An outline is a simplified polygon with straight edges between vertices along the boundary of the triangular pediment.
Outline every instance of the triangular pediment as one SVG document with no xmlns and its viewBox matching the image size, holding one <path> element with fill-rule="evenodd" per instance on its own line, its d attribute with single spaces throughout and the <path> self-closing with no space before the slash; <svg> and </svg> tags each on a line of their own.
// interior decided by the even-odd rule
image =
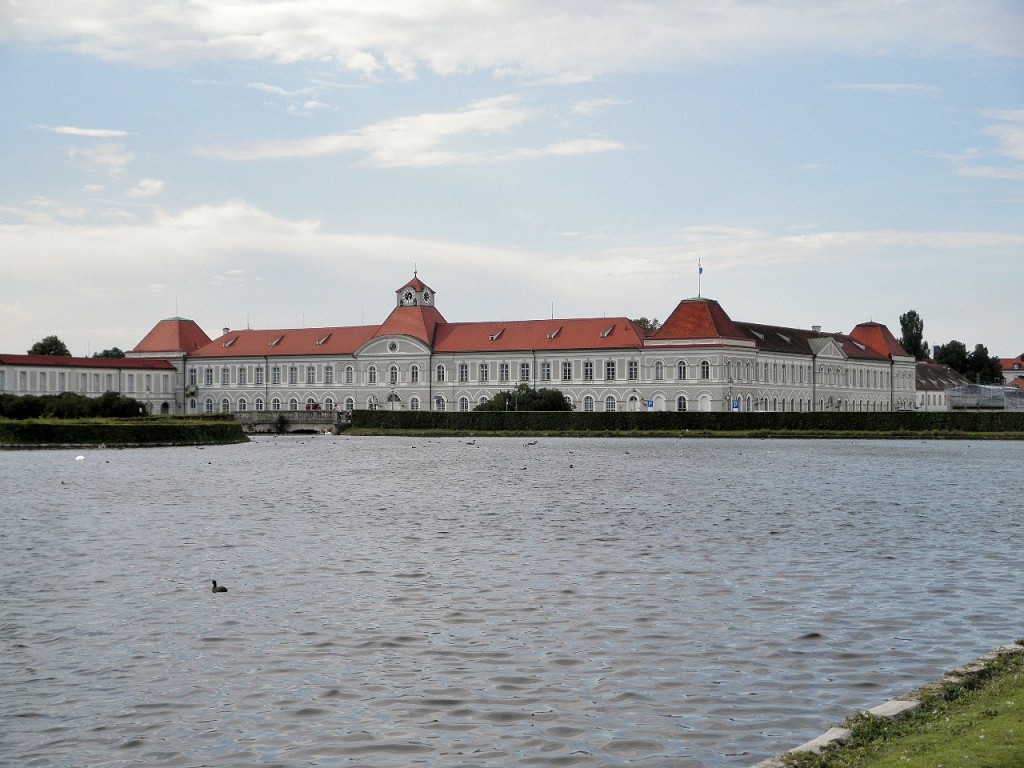
<svg viewBox="0 0 1024 768">
<path fill-rule="evenodd" d="M 847 356 L 838 342 L 832 336 L 821 336 L 807 340 L 812 351 L 818 358 L 839 359 L 846 359 Z"/>
</svg>

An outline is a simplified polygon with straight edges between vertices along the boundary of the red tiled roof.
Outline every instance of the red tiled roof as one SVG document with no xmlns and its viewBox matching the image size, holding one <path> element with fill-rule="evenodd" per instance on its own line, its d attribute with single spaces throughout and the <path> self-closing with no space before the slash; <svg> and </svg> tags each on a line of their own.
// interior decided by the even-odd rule
<svg viewBox="0 0 1024 768">
<path fill-rule="evenodd" d="M 1024 377 L 1017 377 L 1007 385 L 1015 388 L 1024 389 Z"/>
<path fill-rule="evenodd" d="M 999 358 L 1000 364 L 1003 371 L 1024 370 L 1024 354 L 1019 355 L 1019 356 L 1011 358 Z"/>
<path fill-rule="evenodd" d="M 180 352 L 190 353 L 209 343 L 210 339 L 207 335 L 194 321 L 178 317 L 161 320 L 131 351 L 135 353 Z"/>
<path fill-rule="evenodd" d="M 413 337 L 429 345 L 433 342 L 437 326 L 446 324 L 445 319 L 435 307 L 409 306 L 407 307 L 396 307 L 373 335 L 375 337 L 391 335 L 401 335 Z"/>
<path fill-rule="evenodd" d="M 894 356 L 909 356 L 886 326 L 876 322 L 859 323 L 850 334 L 851 338 L 885 357 Z"/>
<path fill-rule="evenodd" d="M 748 339 L 715 300 L 703 298 L 692 298 L 681 301 L 659 329 L 651 338 L 660 341 L 710 339 L 723 339 L 744 340 Z"/>
<path fill-rule="evenodd" d="M 214 358 L 315 355 L 350 355 L 375 334 L 378 326 L 356 326 L 294 329 L 246 330 L 231 331 L 197 349 L 190 357 Z"/>
<path fill-rule="evenodd" d="M 0 364 L 30 366 L 78 367 L 120 369 L 174 369 L 174 365 L 166 360 L 154 358 L 106 358 L 55 356 L 43 355 L 0 355 Z"/>
<path fill-rule="evenodd" d="M 474 352 L 549 351 L 556 350 L 641 348 L 646 335 L 645 331 L 625 317 L 597 318 L 451 323 L 438 326 L 434 346 L 436 353 Z"/>
<path fill-rule="evenodd" d="M 413 279 L 404 285 L 395 292 L 399 293 L 406 288 L 411 288 L 415 291 L 421 292 L 428 288 L 415 274 Z"/>
</svg>

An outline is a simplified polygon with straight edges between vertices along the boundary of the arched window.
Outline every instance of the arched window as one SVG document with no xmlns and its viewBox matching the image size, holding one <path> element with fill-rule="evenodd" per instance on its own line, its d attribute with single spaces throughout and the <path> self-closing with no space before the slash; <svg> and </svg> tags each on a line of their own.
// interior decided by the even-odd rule
<svg viewBox="0 0 1024 768">
<path fill-rule="evenodd" d="M 752 400 L 751 395 L 748 394 L 746 398 L 746 408 L 745 410 L 749 412 L 752 410 Z"/>
<path fill-rule="evenodd" d="M 354 367 L 350 365 L 345 367 L 345 384 L 352 384 L 354 379 Z"/>
<path fill-rule="evenodd" d="M 664 364 L 660 361 L 656 361 L 654 368 L 654 376 L 655 380 L 659 381 L 663 380 L 664 376 Z"/>
<path fill-rule="evenodd" d="M 335 403 L 332 397 L 329 396 L 325 398 L 324 405 L 324 409 L 329 411 L 334 409 Z"/>
<path fill-rule="evenodd" d="M 486 396 L 480 396 L 478 400 L 478 405 L 482 405 L 488 402 L 490 399 Z"/>
<path fill-rule="evenodd" d="M 584 409 L 583 407 L 584 412 L 594 412 L 594 397 L 588 395 L 584 397 L 583 401 Z"/>
<path fill-rule="evenodd" d="M 635 395 L 630 395 L 628 401 L 627 410 L 631 412 L 635 412 L 639 410 L 639 398 Z"/>
<path fill-rule="evenodd" d="M 207 398 L 204 402 L 204 411 L 209 414 L 214 412 L 214 400 L 211 398 Z"/>
<path fill-rule="evenodd" d="M 687 398 L 683 395 L 679 395 L 676 399 L 676 407 L 677 411 L 687 411 Z"/>
<path fill-rule="evenodd" d="M 265 403 L 262 397 L 257 397 L 254 402 L 254 406 L 256 411 L 261 412 L 264 410 Z"/>
<path fill-rule="evenodd" d="M 420 410 L 420 401 L 418 397 L 412 396 L 409 401 L 409 406 L 410 410 L 415 411 Z"/>
<path fill-rule="evenodd" d="M 687 377 L 687 366 L 685 361 L 679 361 L 677 364 L 677 380 L 685 380 Z"/>
<path fill-rule="evenodd" d="M 312 397 L 308 397 L 305 403 L 306 410 L 315 410 L 316 400 Z"/>
<path fill-rule="evenodd" d="M 293 397 L 289 399 L 289 410 L 293 411 L 297 411 L 299 403 L 297 398 Z"/>
<path fill-rule="evenodd" d="M 605 398 L 604 405 L 606 412 L 611 412 L 616 411 L 616 398 L 612 395 L 610 395 Z"/>
<path fill-rule="evenodd" d="M 439 364 L 436 366 L 435 379 L 438 382 L 444 382 L 446 379 L 446 370 L 444 364 Z M 441 408 L 437 410 L 445 410 Z"/>
<path fill-rule="evenodd" d="M 705 380 L 710 379 L 711 366 L 709 360 L 704 360 L 700 362 L 701 378 Z"/>
<path fill-rule="evenodd" d="M 465 396 L 461 396 L 458 402 L 459 412 L 469 412 L 469 398 Z"/>
<path fill-rule="evenodd" d="M 274 397 L 271 402 L 271 411 L 280 411 L 282 402 L 280 398 Z"/>
<path fill-rule="evenodd" d="M 778 409 L 778 398 L 773 398 L 772 401 L 772 411 L 777 411 Z"/>
<path fill-rule="evenodd" d="M 435 410 L 441 412 L 446 411 L 446 401 L 443 396 L 437 395 L 434 400 Z M 438 367 L 441 368 L 441 366 Z"/>
<path fill-rule="evenodd" d="M 376 366 L 371 365 L 367 372 L 367 378 L 369 384 L 377 384 L 377 370 Z"/>
<path fill-rule="evenodd" d="M 395 365 L 391 365 L 388 370 L 388 381 L 390 385 L 394 385 L 398 383 L 398 367 Z"/>
<path fill-rule="evenodd" d="M 238 399 L 237 410 L 241 412 L 247 410 L 248 406 L 246 398 L 243 397 Z"/>
<path fill-rule="evenodd" d="M 220 405 L 220 409 L 222 413 L 230 413 L 230 402 L 228 398 L 222 398 Z"/>
<path fill-rule="evenodd" d="M 355 410 L 355 401 L 353 397 L 347 397 L 345 400 L 345 410 L 350 411 Z"/>
<path fill-rule="evenodd" d="M 412 365 L 410 368 L 410 383 L 419 383 L 420 374 L 419 365 Z"/>
</svg>

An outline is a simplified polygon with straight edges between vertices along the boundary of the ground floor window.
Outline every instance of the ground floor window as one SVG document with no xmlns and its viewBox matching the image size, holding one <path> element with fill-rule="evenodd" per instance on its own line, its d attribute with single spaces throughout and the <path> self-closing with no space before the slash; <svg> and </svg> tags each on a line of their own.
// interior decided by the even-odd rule
<svg viewBox="0 0 1024 768">
<path fill-rule="evenodd" d="M 584 397 L 583 402 L 585 412 L 594 412 L 594 398 L 588 395 L 589 396 Z"/>
<path fill-rule="evenodd" d="M 676 407 L 677 411 L 687 411 L 687 398 L 683 395 L 681 395 L 676 398 Z"/>
<path fill-rule="evenodd" d="M 614 396 L 607 396 L 605 399 L 605 412 L 611 412 L 616 411 L 616 400 Z"/>
<path fill-rule="evenodd" d="M 441 412 L 446 411 L 446 402 L 443 396 L 436 396 L 435 399 L 435 410 Z"/>
<path fill-rule="evenodd" d="M 462 412 L 469 412 L 469 401 L 468 397 L 463 396 L 459 398 L 459 410 Z"/>
</svg>

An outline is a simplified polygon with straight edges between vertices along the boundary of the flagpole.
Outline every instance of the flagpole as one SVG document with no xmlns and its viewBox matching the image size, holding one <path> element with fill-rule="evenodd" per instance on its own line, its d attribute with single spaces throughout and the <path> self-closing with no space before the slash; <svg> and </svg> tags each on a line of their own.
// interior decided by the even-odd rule
<svg viewBox="0 0 1024 768">
<path fill-rule="evenodd" d="M 702 297 L 701 296 L 701 278 L 703 270 L 700 259 L 698 259 L 698 298 Z"/>
</svg>

